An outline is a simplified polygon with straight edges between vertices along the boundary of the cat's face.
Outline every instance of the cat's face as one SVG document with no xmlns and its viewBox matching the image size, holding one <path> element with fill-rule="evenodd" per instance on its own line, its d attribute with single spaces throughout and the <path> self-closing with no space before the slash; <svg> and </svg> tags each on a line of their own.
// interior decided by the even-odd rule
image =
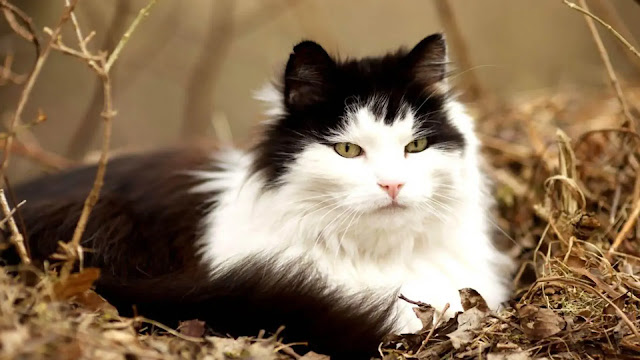
<svg viewBox="0 0 640 360">
<path fill-rule="evenodd" d="M 256 149 L 255 171 L 266 177 L 268 188 L 288 190 L 301 203 L 316 213 L 341 212 L 346 216 L 369 216 L 375 218 L 387 218 L 410 212 L 432 213 L 436 217 L 445 215 L 459 185 L 464 163 L 465 137 L 452 121 L 447 110 L 448 94 L 443 90 L 446 58 L 445 44 L 441 35 L 431 35 L 409 52 L 403 51 L 383 57 L 341 62 L 334 61 L 317 43 L 304 42 L 295 47 L 286 68 L 283 88 L 277 93 L 265 94 L 273 98 L 280 98 L 280 108 L 272 112 L 277 116 L 268 125 L 263 140 Z"/>
</svg>

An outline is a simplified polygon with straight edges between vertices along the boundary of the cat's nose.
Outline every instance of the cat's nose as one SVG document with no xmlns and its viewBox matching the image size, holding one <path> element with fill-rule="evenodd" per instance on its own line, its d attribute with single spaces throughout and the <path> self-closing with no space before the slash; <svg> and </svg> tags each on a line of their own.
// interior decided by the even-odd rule
<svg viewBox="0 0 640 360">
<path fill-rule="evenodd" d="M 404 183 L 396 182 L 379 182 L 378 184 L 391 198 L 395 200 L 401 188 L 403 187 Z"/>
</svg>

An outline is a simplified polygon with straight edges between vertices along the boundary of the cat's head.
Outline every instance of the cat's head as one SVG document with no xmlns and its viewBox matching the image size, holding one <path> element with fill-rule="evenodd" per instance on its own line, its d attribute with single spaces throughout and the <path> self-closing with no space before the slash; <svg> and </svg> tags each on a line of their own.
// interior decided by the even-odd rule
<svg viewBox="0 0 640 360">
<path fill-rule="evenodd" d="M 446 82 L 447 70 L 447 55 L 445 39 L 441 34 L 434 34 L 422 40 L 411 50 L 401 50 L 385 56 L 341 61 L 332 57 L 317 43 L 305 41 L 295 46 L 286 66 L 280 85 L 262 93 L 261 98 L 275 105 L 270 111 L 272 118 L 266 125 L 262 140 L 255 149 L 254 172 L 264 178 L 267 190 L 288 190 L 301 202 L 327 210 L 387 215 L 408 210 L 428 212 L 442 212 L 438 204 L 446 204 L 461 183 L 455 179 L 463 175 L 466 162 L 464 156 L 471 130 L 471 124 L 461 124 L 452 117 L 450 93 Z"/>
</svg>

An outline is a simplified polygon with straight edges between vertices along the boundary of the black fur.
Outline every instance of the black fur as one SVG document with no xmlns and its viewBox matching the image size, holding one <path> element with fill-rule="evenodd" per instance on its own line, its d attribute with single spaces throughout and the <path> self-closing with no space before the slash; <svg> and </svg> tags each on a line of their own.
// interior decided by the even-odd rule
<svg viewBox="0 0 640 360">
<path fill-rule="evenodd" d="M 256 158 L 252 171 L 263 173 L 267 180 L 267 186 L 277 186 L 289 163 L 310 142 L 329 144 L 327 140 L 331 132 L 343 126 L 347 107 L 367 101 L 373 96 L 382 96 L 388 100 L 386 106 L 375 109 L 377 115 L 387 123 L 392 123 L 403 110 L 402 104 L 409 104 L 421 120 L 418 130 L 431 129 L 428 139 L 430 146 L 446 143 L 447 148 L 461 150 L 465 147 L 463 136 L 448 120 L 443 108 L 448 96 L 437 89 L 437 85 L 444 80 L 446 73 L 446 45 L 442 35 L 436 34 L 424 39 L 410 51 L 402 49 L 382 57 L 373 57 L 356 60 L 338 61 L 331 58 L 321 46 L 311 41 L 305 41 L 295 46 L 285 69 L 282 88 L 286 114 L 266 128 L 261 141 L 255 149 Z"/>
<path fill-rule="evenodd" d="M 215 205 L 215 194 L 190 193 L 189 189 L 199 183 L 194 177 L 185 174 L 184 170 L 215 169 L 205 152 L 198 150 L 175 150 L 141 155 L 133 155 L 111 160 L 102 194 L 90 218 L 82 243 L 89 251 L 85 253 L 85 266 L 101 268 L 102 272 L 95 289 L 117 308 L 122 315 L 132 316 L 134 304 L 138 313 L 171 326 L 177 326 L 179 321 L 197 318 L 204 321 L 216 334 L 255 335 L 262 329 L 273 333 L 283 324 L 285 340 L 291 342 L 307 341 L 311 347 L 297 349 L 302 352 L 308 349 L 333 355 L 333 358 L 364 359 L 374 354 L 381 338 L 388 332 L 389 316 L 397 295 L 392 290 L 387 294 L 361 294 L 347 297 L 338 289 L 331 289 L 310 264 L 292 262 L 278 265 L 274 259 L 249 259 L 223 272 L 217 271 L 213 281 L 210 270 L 202 267 L 196 252 L 200 220 L 207 209 Z M 35 180 L 15 188 L 16 198 L 28 200 L 20 212 L 25 222 L 32 257 L 38 262 L 45 260 L 56 250 L 57 241 L 68 241 L 71 237 L 85 198 L 94 179 L 96 167 L 90 166 Z M 18 257 L 12 249 L 1 256 L 14 264 Z"/>
</svg>

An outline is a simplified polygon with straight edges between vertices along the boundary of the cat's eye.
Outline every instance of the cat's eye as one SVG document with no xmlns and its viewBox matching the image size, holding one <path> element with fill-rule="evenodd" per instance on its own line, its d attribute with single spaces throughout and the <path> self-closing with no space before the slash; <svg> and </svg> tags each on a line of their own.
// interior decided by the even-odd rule
<svg viewBox="0 0 640 360">
<path fill-rule="evenodd" d="M 363 151 L 361 147 L 355 144 L 347 142 L 343 142 L 341 143 L 337 143 L 333 146 L 336 152 L 343 157 L 348 158 L 353 158 L 361 155 Z"/>
<path fill-rule="evenodd" d="M 428 142 L 425 136 L 414 140 L 405 146 L 405 151 L 408 153 L 416 153 L 424 151 L 427 148 Z"/>
</svg>

